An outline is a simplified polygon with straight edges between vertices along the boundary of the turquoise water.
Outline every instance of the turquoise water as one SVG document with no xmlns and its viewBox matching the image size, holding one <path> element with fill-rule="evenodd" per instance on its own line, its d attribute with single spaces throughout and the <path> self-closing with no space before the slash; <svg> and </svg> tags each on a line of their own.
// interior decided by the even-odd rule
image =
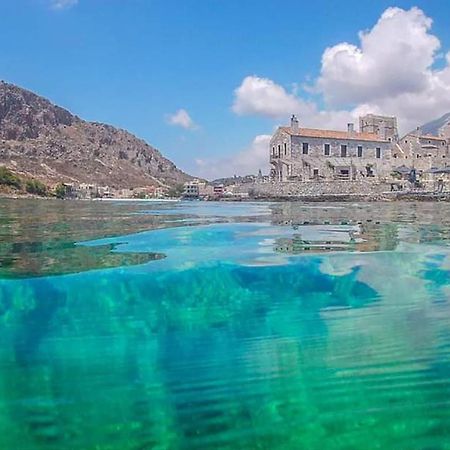
<svg viewBox="0 0 450 450">
<path fill-rule="evenodd" d="M 173 204 L 0 200 L 0 449 L 39 449 L 450 449 L 450 205 L 434 203 L 352 204 L 222 204 L 194 202 Z"/>
</svg>

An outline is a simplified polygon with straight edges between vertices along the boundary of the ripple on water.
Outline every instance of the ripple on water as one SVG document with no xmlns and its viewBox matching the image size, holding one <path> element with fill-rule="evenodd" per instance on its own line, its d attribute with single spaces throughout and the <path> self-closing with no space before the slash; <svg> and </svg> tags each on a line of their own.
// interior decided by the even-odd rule
<svg viewBox="0 0 450 450">
<path fill-rule="evenodd" d="M 0 202 L 0 368 L 0 448 L 31 450 L 71 448 L 75 449 L 312 449 L 449 448 L 450 438 L 450 335 L 448 294 L 450 281 L 449 221 L 450 206 L 423 204 L 330 205 L 274 204 L 199 204 L 157 205 L 126 203 L 20 203 Z"/>
</svg>

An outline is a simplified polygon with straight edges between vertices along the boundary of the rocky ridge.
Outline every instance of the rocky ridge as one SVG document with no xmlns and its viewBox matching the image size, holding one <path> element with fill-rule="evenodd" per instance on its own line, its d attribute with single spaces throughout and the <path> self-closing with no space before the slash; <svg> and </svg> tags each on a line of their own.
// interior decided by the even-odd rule
<svg viewBox="0 0 450 450">
<path fill-rule="evenodd" d="M 428 135 L 435 136 L 439 136 L 444 134 L 444 128 L 447 127 L 450 122 L 450 112 L 437 119 L 424 124 L 419 128 L 423 134 Z"/>
<path fill-rule="evenodd" d="M 70 112 L 31 92 L 11 84 L 1 81 L 0 86 L 0 164 L 28 177 L 35 177 L 49 184 L 55 184 L 60 182 L 79 183 L 88 183 L 119 188 L 127 188 L 162 185 L 171 186 L 189 180 L 191 177 L 179 169 L 156 149 L 127 131 L 104 124 L 84 121 Z"/>
</svg>

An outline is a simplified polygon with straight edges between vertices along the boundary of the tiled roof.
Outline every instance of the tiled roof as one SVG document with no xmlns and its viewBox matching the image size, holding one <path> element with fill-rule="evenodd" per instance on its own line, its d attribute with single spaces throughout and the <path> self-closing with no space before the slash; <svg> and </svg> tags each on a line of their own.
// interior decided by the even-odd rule
<svg viewBox="0 0 450 450">
<path fill-rule="evenodd" d="M 412 137 L 423 139 L 440 141 L 444 141 L 447 139 L 444 137 L 442 137 L 430 135 L 424 135 L 413 133 L 408 133 L 408 134 L 404 136 L 401 140 L 409 136 Z"/>
<path fill-rule="evenodd" d="M 336 139 L 347 140 L 371 141 L 378 142 L 388 142 L 387 140 L 381 139 L 378 135 L 371 133 L 364 133 L 356 132 L 350 133 L 346 131 L 323 130 L 321 129 L 299 128 L 299 133 L 294 133 L 291 127 L 281 127 L 281 130 L 291 135 L 296 135 L 301 137 L 312 138 Z"/>
<path fill-rule="evenodd" d="M 422 139 L 435 140 L 440 141 L 444 141 L 447 140 L 443 137 L 434 136 L 428 135 L 420 135 L 422 136 L 418 136 Z"/>
</svg>

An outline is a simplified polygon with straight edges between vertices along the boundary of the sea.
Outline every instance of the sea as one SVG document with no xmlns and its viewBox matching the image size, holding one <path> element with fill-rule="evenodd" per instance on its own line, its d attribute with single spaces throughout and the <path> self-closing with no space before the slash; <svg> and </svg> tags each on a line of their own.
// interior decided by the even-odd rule
<svg viewBox="0 0 450 450">
<path fill-rule="evenodd" d="M 4 199 L 0 201 L 0 449 L 35 450 L 219 450 L 382 449 L 450 450 L 450 204 L 420 202 L 362 203 L 140 202 Z"/>
</svg>

